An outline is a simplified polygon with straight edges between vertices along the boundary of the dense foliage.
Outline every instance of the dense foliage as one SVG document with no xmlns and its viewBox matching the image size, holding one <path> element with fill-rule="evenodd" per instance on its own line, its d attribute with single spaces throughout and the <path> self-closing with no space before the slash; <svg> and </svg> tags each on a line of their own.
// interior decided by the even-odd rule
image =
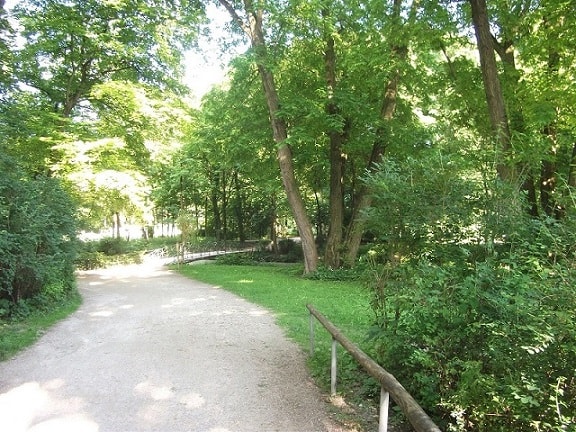
<svg viewBox="0 0 576 432">
<path fill-rule="evenodd" d="M 5 1 L 0 2 L 0 135 L 0 317 L 9 316 L 31 305 L 38 307 L 73 291 L 76 236 L 80 229 L 95 230 L 114 228 L 115 237 L 129 234 L 123 227 L 126 223 L 153 224 L 148 198 L 150 170 L 155 160 L 162 159 L 182 134 L 191 107 L 182 101 L 188 90 L 181 84 L 184 51 L 193 45 L 204 6 L 196 1 L 178 2 L 178 8 L 168 7 L 161 1 L 118 2 L 27 0 L 5 9 Z"/>
<path fill-rule="evenodd" d="M 370 270 L 369 285 L 373 294 L 372 306 L 376 314 L 376 325 L 372 333 L 379 360 L 404 383 L 423 405 L 450 430 L 508 431 L 551 430 L 563 431 L 575 424 L 576 388 L 574 369 L 576 362 L 576 327 L 573 317 L 576 294 L 574 219 L 571 215 L 560 222 L 552 218 L 535 219 L 525 214 L 510 215 L 506 200 L 511 198 L 510 191 L 502 190 L 500 196 L 486 196 L 479 181 L 448 180 L 452 168 L 440 168 L 437 157 L 428 154 L 425 159 L 435 174 L 433 180 L 422 170 L 413 173 L 416 161 L 404 162 L 401 172 L 391 160 L 381 172 L 370 179 L 375 191 L 376 202 L 369 216 L 370 225 L 379 240 L 364 258 Z"/>
<path fill-rule="evenodd" d="M 115 237 L 86 250 L 81 261 L 87 267 L 99 264 L 104 253 L 120 245 L 125 224 L 139 225 L 146 237 L 157 226 L 179 226 L 187 242 L 204 237 L 223 241 L 267 240 L 273 250 L 283 249 L 282 237 L 299 235 L 305 271 L 317 278 L 338 277 L 345 268 L 367 268 L 376 320 L 373 336 L 380 361 L 395 372 L 434 416 L 451 430 L 568 430 L 575 422 L 574 252 L 576 157 L 575 17 L 572 2 L 563 0 L 463 1 L 250 0 L 186 1 L 96 1 L 26 0 L 8 12 L 0 0 L 0 100 L 2 256 L 1 294 L 7 302 L 68 286 L 74 226 L 69 195 L 78 203 L 77 218 L 82 229 L 104 229 Z M 228 82 L 204 95 L 201 106 L 192 108 L 181 83 L 184 51 L 193 47 L 205 14 L 217 4 L 230 21 L 219 41 L 230 48 L 243 32 L 250 47 L 230 63 Z"/>
<path fill-rule="evenodd" d="M 75 286 L 74 275 L 75 242 L 76 234 L 75 205 L 61 186 L 57 180 L 40 176 L 33 178 L 18 168 L 17 163 L 0 152 L 0 170 L 3 174 L 0 179 L 0 316 L 10 315 L 12 307 L 17 305 L 20 301 L 34 297 L 46 300 L 55 299 L 72 291 Z"/>
</svg>

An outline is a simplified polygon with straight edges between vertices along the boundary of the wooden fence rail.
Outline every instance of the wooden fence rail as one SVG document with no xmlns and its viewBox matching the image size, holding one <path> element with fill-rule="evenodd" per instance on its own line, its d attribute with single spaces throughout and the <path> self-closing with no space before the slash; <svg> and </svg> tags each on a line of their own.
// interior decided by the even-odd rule
<svg viewBox="0 0 576 432">
<path fill-rule="evenodd" d="M 391 397 L 402 410 L 410 423 L 417 432 L 442 432 L 439 428 L 430 418 L 408 392 L 396 379 L 393 375 L 388 372 L 373 360 L 352 342 L 344 336 L 340 330 L 310 304 L 306 306 L 310 313 L 310 351 L 312 355 L 314 351 L 314 318 L 320 322 L 332 336 L 331 383 L 332 394 L 336 393 L 336 342 L 340 343 L 358 362 L 368 373 L 380 383 L 381 387 L 379 432 L 387 432 L 389 398 Z"/>
</svg>

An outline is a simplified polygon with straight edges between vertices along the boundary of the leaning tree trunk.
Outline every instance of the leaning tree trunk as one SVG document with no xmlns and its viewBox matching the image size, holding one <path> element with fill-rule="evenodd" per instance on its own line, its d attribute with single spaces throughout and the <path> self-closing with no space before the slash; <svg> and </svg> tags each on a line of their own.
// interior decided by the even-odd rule
<svg viewBox="0 0 576 432">
<path fill-rule="evenodd" d="M 568 178 L 567 182 L 568 186 L 572 188 L 576 188 L 576 142 L 574 142 L 572 147 L 572 151 L 568 171 Z"/>
<path fill-rule="evenodd" d="M 256 56 L 256 63 L 262 81 L 265 97 L 267 102 L 274 139 L 278 146 L 277 155 L 283 184 L 288 201 L 300 235 L 304 257 L 305 273 L 310 273 L 317 270 L 318 262 L 318 254 L 311 223 L 295 177 L 291 147 L 287 143 L 287 125 L 278 115 L 280 105 L 273 74 L 266 66 L 266 46 L 262 26 L 262 10 L 256 10 L 250 0 L 244 0 L 244 6 L 250 22 L 245 23 L 239 16 L 231 4 L 226 0 L 218 0 L 226 8 L 236 22 L 250 38 L 251 44 Z"/>
<path fill-rule="evenodd" d="M 503 76 L 505 77 L 508 83 L 512 85 L 512 91 L 509 91 L 505 96 L 509 102 L 509 126 L 510 130 L 521 135 L 527 134 L 525 118 L 521 101 L 517 97 L 517 91 L 521 76 L 516 64 L 515 54 L 512 40 L 505 40 L 500 42 L 494 37 L 492 37 L 494 49 L 498 54 L 504 66 Z M 529 215 L 537 218 L 539 211 L 534 176 L 531 168 L 528 163 L 524 162 L 516 165 L 517 172 L 522 173 L 522 179 L 521 190 L 526 194 L 526 209 Z"/>
<path fill-rule="evenodd" d="M 504 98 L 498 74 L 493 42 L 485 0 L 470 0 L 472 14 L 480 60 L 483 81 L 491 126 L 496 140 L 497 150 L 496 170 L 500 179 L 506 181 L 512 181 L 515 175 L 513 170 L 506 160 L 510 153 L 511 147 L 509 124 L 505 107 Z"/>
<path fill-rule="evenodd" d="M 347 229 L 344 245 L 345 254 L 343 259 L 345 266 L 352 267 L 357 259 L 365 224 L 362 213 L 371 206 L 372 202 L 371 192 L 364 186 L 360 191 L 354 207 L 351 221 Z M 398 64 L 387 83 L 384 93 L 380 114 L 380 118 L 386 123 L 392 120 L 396 108 L 398 87 L 400 79 L 400 64 L 407 58 L 409 40 L 407 39 L 391 47 L 391 56 Z M 388 140 L 386 126 L 379 128 L 367 166 L 367 172 L 374 172 L 377 168 L 377 164 L 381 162 Z M 401 16 L 402 0 L 394 0 L 392 24 L 397 26 L 399 33 L 402 29 Z M 419 0 L 413 0 L 407 21 L 408 25 L 414 22 L 419 5 Z"/>
<path fill-rule="evenodd" d="M 549 144 L 548 158 L 541 161 L 540 184 L 540 201 L 542 209 L 547 216 L 551 217 L 555 217 L 558 215 L 557 206 L 554 196 L 556 185 L 556 166 L 557 150 L 556 133 L 552 124 L 548 124 L 543 130 L 542 133 Z"/>
<path fill-rule="evenodd" d="M 363 218 L 362 213 L 372 205 L 372 198 L 369 190 L 364 185 L 360 191 L 356 200 L 356 203 L 353 209 L 352 217 L 346 233 L 343 248 L 345 252 L 343 259 L 345 267 L 353 267 L 357 259 L 362 238 L 364 231 L 365 222 Z M 383 142 L 379 139 L 374 145 L 372 151 L 367 170 L 369 172 L 375 172 L 378 164 L 381 160 L 385 150 Z"/>
</svg>

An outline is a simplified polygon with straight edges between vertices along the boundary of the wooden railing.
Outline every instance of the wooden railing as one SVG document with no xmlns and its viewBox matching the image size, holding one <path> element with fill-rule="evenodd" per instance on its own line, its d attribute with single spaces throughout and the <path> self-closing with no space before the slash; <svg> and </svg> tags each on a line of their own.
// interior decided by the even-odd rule
<svg viewBox="0 0 576 432">
<path fill-rule="evenodd" d="M 331 381 L 331 391 L 333 396 L 336 392 L 337 361 L 336 354 L 337 342 L 341 344 L 373 378 L 377 380 L 381 386 L 380 405 L 379 432 L 387 432 L 389 400 L 390 396 L 402 410 L 410 423 L 417 432 L 437 432 L 441 431 L 403 386 L 397 381 L 395 377 L 384 369 L 342 334 L 340 330 L 310 304 L 306 306 L 310 313 L 310 353 L 313 354 L 315 349 L 314 342 L 314 318 L 319 321 L 332 336 Z"/>
</svg>

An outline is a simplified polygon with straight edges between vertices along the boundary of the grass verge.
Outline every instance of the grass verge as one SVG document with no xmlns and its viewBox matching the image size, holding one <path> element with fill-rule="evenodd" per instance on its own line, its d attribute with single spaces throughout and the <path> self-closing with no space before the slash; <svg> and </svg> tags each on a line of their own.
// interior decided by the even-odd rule
<svg viewBox="0 0 576 432">
<path fill-rule="evenodd" d="M 27 315 L 18 319 L 14 318 L 9 320 L 0 320 L 0 361 L 7 360 L 23 349 L 31 345 L 50 327 L 59 321 L 65 318 L 78 309 L 81 303 L 81 298 L 79 293 L 75 292 L 55 303 L 41 310 L 34 310 Z"/>
<path fill-rule="evenodd" d="M 373 318 L 369 303 L 369 293 L 359 282 L 343 281 L 312 280 L 301 277 L 302 269 L 300 265 L 269 265 L 247 266 L 209 264 L 207 265 L 189 265 L 174 268 L 187 277 L 221 287 L 253 303 L 261 305 L 275 314 L 278 323 L 285 331 L 288 337 L 294 340 L 307 352 L 309 348 L 309 314 L 305 304 L 310 303 L 338 327 L 346 336 L 368 352 L 369 347 L 366 341 Z M 377 421 L 374 398 L 379 394 L 379 386 L 372 378 L 365 374 L 347 352 L 340 347 L 338 353 L 338 393 L 353 406 L 342 411 L 349 414 L 339 420 L 348 423 L 353 420 L 360 427 L 373 429 L 374 421 Z M 328 394 L 330 386 L 330 358 L 331 336 L 316 321 L 315 340 L 315 354 L 309 358 L 309 365 L 312 375 L 320 387 Z"/>
</svg>

